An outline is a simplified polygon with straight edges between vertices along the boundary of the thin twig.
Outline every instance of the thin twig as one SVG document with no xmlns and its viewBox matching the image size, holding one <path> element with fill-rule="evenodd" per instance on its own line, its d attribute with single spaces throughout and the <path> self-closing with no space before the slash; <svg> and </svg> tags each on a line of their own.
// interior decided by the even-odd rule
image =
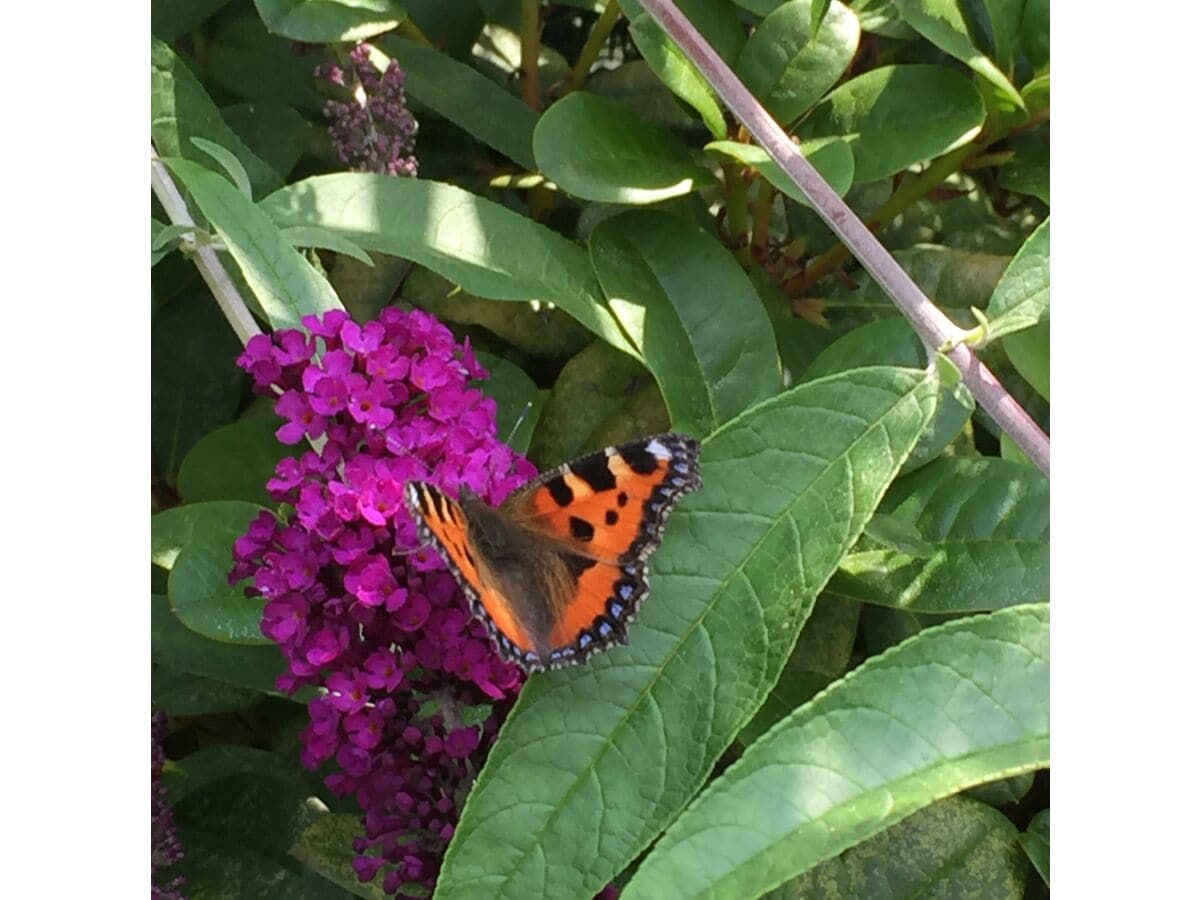
<svg viewBox="0 0 1200 900">
<path fill-rule="evenodd" d="M 563 95 L 582 87 L 607 40 L 613 28 L 623 14 L 618 0 L 608 0 L 607 4 L 594 24 L 587 40 L 574 66 L 568 74 Z"/>
<path fill-rule="evenodd" d="M 208 285 L 221 309 L 243 345 L 261 331 L 233 282 L 219 260 L 213 247 L 203 242 L 192 242 L 191 255 L 203 279 Z M 152 189 L 172 224 L 195 226 L 184 199 L 152 145 L 151 150 L 151 167 Z"/>
<path fill-rule="evenodd" d="M 535 111 L 541 111 L 541 92 L 539 66 L 541 25 L 539 0 L 521 0 L 520 12 L 521 86 L 522 100 Z"/>
<path fill-rule="evenodd" d="M 734 115 L 743 123 L 759 144 L 809 199 L 813 207 L 906 316 L 930 352 L 948 342 L 960 340 L 964 332 L 939 311 L 866 226 L 835 193 L 797 149 L 789 137 L 746 88 L 671 0 L 641 0 L 642 6 L 679 46 L 686 57 L 697 67 Z M 967 346 L 960 343 L 948 352 L 973 396 L 1039 469 L 1049 476 L 1050 462 L 1050 441 L 1041 429 Z"/>
</svg>

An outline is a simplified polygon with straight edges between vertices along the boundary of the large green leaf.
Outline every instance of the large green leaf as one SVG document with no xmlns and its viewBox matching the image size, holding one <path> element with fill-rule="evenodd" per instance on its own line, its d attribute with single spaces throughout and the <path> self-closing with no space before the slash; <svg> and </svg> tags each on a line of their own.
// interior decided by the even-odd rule
<svg viewBox="0 0 1200 900">
<path fill-rule="evenodd" d="M 872 836 L 936 800 L 985 780 L 1049 765 L 1049 611 L 1046 605 L 1031 605 L 959 620 L 928 630 L 865 663 L 768 732 L 701 794 L 667 831 L 624 890 L 623 898 L 757 896 Z"/>
<path fill-rule="evenodd" d="M 410 40 L 387 38 L 380 42 L 381 48 L 397 60 L 407 74 L 406 89 L 410 95 L 479 140 L 530 170 L 536 169 L 532 144 L 534 127 L 539 117 L 532 109 L 493 81 L 469 66 L 439 51 Z"/>
<path fill-rule="evenodd" d="M 520 214 L 449 184 L 358 173 L 318 176 L 290 185 L 265 199 L 260 206 L 281 227 L 313 223 L 345 236 L 364 248 L 407 258 L 435 270 L 475 295 L 500 300 L 552 302 L 609 343 L 636 356 L 637 352 L 605 304 L 584 249 Z"/>
<path fill-rule="evenodd" d="M 892 0 L 904 21 L 941 50 L 965 63 L 974 71 L 991 84 L 1007 110 L 1024 110 L 1024 103 L 1019 93 L 1005 74 L 991 59 L 977 48 L 970 35 L 958 0 Z"/>
<path fill-rule="evenodd" d="M 437 897 L 590 897 L 643 850 L 707 778 L 718 758 L 769 694 L 823 583 L 863 526 L 930 414 L 936 387 L 922 372 L 877 367 L 798 387 L 752 408 L 705 440 L 701 463 L 705 487 L 682 501 L 650 566 L 651 595 L 630 633 L 631 646 L 614 649 L 582 666 L 537 676 L 527 683 L 476 783 L 444 862 Z"/>
<path fill-rule="evenodd" d="M 933 555 L 916 555 L 892 548 L 863 547 L 847 557 L 831 583 L 831 590 L 846 597 L 921 612 L 951 613 L 995 609 L 1006 606 L 1049 599 L 1049 481 L 1031 466 L 995 458 L 974 459 L 948 458 L 937 461 L 895 482 L 880 506 L 880 512 L 914 525 L 923 540 L 934 547 Z"/>
<path fill-rule="evenodd" d="M 394 28 L 407 18 L 403 4 L 394 0 L 255 0 L 255 5 L 269 32 L 291 40 L 309 43 L 332 43 L 361 41 Z"/>
<path fill-rule="evenodd" d="M 695 109 L 713 136 L 721 140 L 727 136 L 727 129 L 721 104 L 712 88 L 691 62 L 636 0 L 619 0 L 629 20 L 629 33 L 645 61 L 671 91 Z M 727 0 L 682 0 L 677 5 L 727 63 L 734 65 L 746 39 L 746 35 L 735 10 Z"/>
<path fill-rule="evenodd" d="M 160 156 L 179 156 L 209 167 L 217 165 L 212 158 L 192 142 L 193 137 L 210 140 L 232 152 L 242 164 L 256 194 L 264 194 L 277 188 L 282 182 L 281 176 L 244 144 L 222 117 L 221 113 L 194 75 L 169 46 L 156 38 L 152 38 L 151 115 L 151 138 Z"/>
<path fill-rule="evenodd" d="M 214 501 L 176 507 L 157 514 L 151 518 L 152 563 L 169 571 L 168 596 L 171 608 L 182 622 L 196 632 L 212 639 L 240 644 L 269 644 L 259 628 L 264 600 L 247 598 L 243 586 L 229 586 L 228 575 L 233 565 L 233 542 L 244 533 L 250 521 L 265 509 L 256 504 L 237 501 Z"/>
<path fill-rule="evenodd" d="M 647 204 L 683 195 L 712 182 L 712 175 L 694 162 L 686 145 L 669 130 L 639 117 L 633 110 L 618 102 L 578 90 L 558 101 L 540 117 L 533 135 L 533 150 L 540 171 L 562 189 L 582 199 L 612 203 Z"/>
<path fill-rule="evenodd" d="M 998 284 L 987 311 L 994 324 L 1000 328 L 1005 320 L 1020 316 L 1023 320 L 1037 322 L 1032 328 L 1007 334 L 1002 338 L 1004 348 L 1017 371 L 1046 399 L 1050 400 L 1050 223 L 1048 219 L 1037 228 L 1014 258 Z"/>
<path fill-rule="evenodd" d="M 593 231 L 589 242 L 592 263 L 612 309 L 637 344 L 661 388 L 675 429 L 704 436 L 751 404 L 775 394 L 780 386 L 780 372 L 772 327 L 754 287 L 730 252 L 713 236 L 666 213 L 646 210 L 629 212 L 605 221 Z"/>
<path fill-rule="evenodd" d="M 853 329 L 825 348 L 802 375 L 803 381 L 870 365 L 890 365 L 918 367 L 927 363 L 928 355 L 920 339 L 906 319 L 898 316 L 891 316 Z M 975 409 L 974 399 L 961 384 L 951 385 L 943 383 L 939 390 L 936 412 L 901 471 L 912 471 L 924 465 L 941 453 L 963 429 Z"/>
<path fill-rule="evenodd" d="M 766 895 L 771 900 L 796 900 L 819 897 L 823 900 L 860 900 L 864 898 L 918 897 L 948 899 L 962 897 L 988 898 L 992 900 L 1022 900 L 1028 865 L 1017 843 L 1017 829 L 1003 814 L 983 804 L 955 796 L 928 807 Z"/>
<path fill-rule="evenodd" d="M 817 170 L 821 176 L 839 196 L 844 196 L 854 180 L 854 157 L 849 145 L 839 138 L 817 138 L 801 142 L 798 149 Z M 778 164 L 756 145 L 730 141 L 716 141 L 706 145 L 705 150 L 723 157 L 728 157 L 759 171 L 771 185 L 792 199 L 806 206 L 811 206 L 810 201 Z"/>
<path fill-rule="evenodd" d="M 833 2 L 824 22 L 814 35 L 812 30 L 813 0 L 791 0 L 777 8 L 755 29 L 739 56 L 735 70 L 746 86 L 778 121 L 785 126 L 803 114 L 836 83 L 848 66 L 857 48 L 860 30 L 857 17 L 841 2 Z"/>
<path fill-rule="evenodd" d="M 855 183 L 869 182 L 895 174 L 913 164 L 942 154 L 971 140 L 979 133 L 986 114 L 980 93 L 968 78 L 945 66 L 925 65 L 882 66 L 845 82 L 825 98 L 801 124 L 800 133 L 803 137 L 841 136 L 849 142 L 855 154 Z"/>
<path fill-rule="evenodd" d="M 281 444 L 274 434 L 281 424 L 275 415 L 264 413 L 245 417 L 238 421 L 212 431 L 199 441 L 182 461 L 177 482 L 178 492 L 187 503 L 217 500 L 240 500 L 266 505 L 273 502 L 265 487 L 267 480 L 273 477 L 276 465 L 282 458 L 291 454 L 294 448 Z"/>
<path fill-rule="evenodd" d="M 283 672 L 286 663 L 275 646 L 240 646 L 210 639 L 184 626 L 171 610 L 165 594 L 151 595 L 151 659 L 161 666 L 238 686 L 265 692 L 275 692 L 275 678 Z"/>
<path fill-rule="evenodd" d="M 327 281 L 291 244 L 260 208 L 243 195 L 225 178 L 208 169 L 184 159 L 174 158 L 165 160 L 173 172 L 186 186 L 197 205 L 223 240 L 273 329 L 299 327 L 302 315 L 341 308 L 340 302 Z"/>
</svg>

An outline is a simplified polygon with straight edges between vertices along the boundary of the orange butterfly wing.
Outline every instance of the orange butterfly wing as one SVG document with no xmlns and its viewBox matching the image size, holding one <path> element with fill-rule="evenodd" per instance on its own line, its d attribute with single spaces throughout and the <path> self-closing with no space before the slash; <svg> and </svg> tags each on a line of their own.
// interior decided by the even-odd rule
<svg viewBox="0 0 1200 900">
<path fill-rule="evenodd" d="M 475 556 L 471 549 L 466 518 L 459 504 L 429 483 L 411 482 L 406 489 L 406 499 L 423 540 L 435 544 L 466 595 L 473 615 L 485 623 L 505 658 L 525 666 L 537 658 L 532 637 L 519 620 L 511 606 L 486 574 L 486 563 Z"/>
<path fill-rule="evenodd" d="M 698 465 L 699 443 L 685 435 L 665 434 L 598 451 L 544 474 L 501 505 L 522 527 L 538 532 L 559 545 L 560 557 L 576 579 L 550 637 L 554 647 L 548 660 L 552 667 L 581 662 L 590 655 L 615 643 L 627 643 L 626 625 L 632 621 L 649 589 L 644 564 L 661 540 L 666 517 L 682 495 L 701 487 Z"/>
</svg>

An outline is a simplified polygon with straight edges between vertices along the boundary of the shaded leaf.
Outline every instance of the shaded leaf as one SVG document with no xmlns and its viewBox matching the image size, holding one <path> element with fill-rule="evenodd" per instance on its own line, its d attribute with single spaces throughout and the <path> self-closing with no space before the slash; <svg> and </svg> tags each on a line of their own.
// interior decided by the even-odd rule
<svg viewBox="0 0 1200 900">
<path fill-rule="evenodd" d="M 229 0 L 157 0 L 150 6 L 151 24 L 151 32 L 157 38 L 168 43 L 194 29 L 231 1 Z"/>
<path fill-rule="evenodd" d="M 1026 832 L 1019 836 L 1020 842 L 1032 863 L 1044 882 L 1049 886 L 1050 880 L 1050 810 L 1046 809 L 1036 814 L 1031 821 Z"/>
<path fill-rule="evenodd" d="M 275 415 L 248 415 L 237 422 L 216 429 L 197 442 L 181 464 L 177 485 L 180 495 L 189 504 L 217 500 L 240 500 L 267 506 L 274 502 L 265 488 L 267 480 L 274 476 L 276 463 L 295 452 L 294 448 L 281 444 L 274 434 L 281 424 Z"/>
<path fill-rule="evenodd" d="M 315 817 L 297 838 L 290 851 L 293 856 L 308 868 L 354 895 L 369 900 L 383 900 L 389 896 L 382 888 L 382 877 L 366 883 L 361 882 L 351 864 L 354 857 L 353 842 L 363 835 L 362 819 L 359 815 L 340 813 L 325 813 Z"/>
<path fill-rule="evenodd" d="M 850 144 L 855 156 L 855 182 L 867 182 L 893 175 L 913 164 L 943 154 L 973 139 L 979 133 L 986 114 L 981 96 L 970 80 L 948 67 L 928 65 L 880 66 L 840 85 L 819 104 L 799 127 L 801 137 L 841 136 Z"/>
<path fill-rule="evenodd" d="M 215 640 L 244 644 L 270 643 L 260 629 L 264 599 L 246 597 L 242 586 L 231 587 L 227 579 L 233 564 L 232 548 L 234 541 L 244 533 L 250 521 L 265 509 L 256 504 L 236 501 L 214 501 L 171 508 L 155 515 L 151 518 L 152 563 L 169 570 L 168 595 L 171 609 L 188 628 Z"/>
<path fill-rule="evenodd" d="M 799 146 L 800 151 L 839 196 L 844 196 L 854 180 L 854 157 L 848 144 L 839 138 L 817 138 L 802 142 Z M 731 158 L 760 172 L 775 188 L 794 200 L 806 206 L 811 206 L 809 200 L 777 163 L 756 145 L 730 141 L 716 141 L 706 145 L 705 150 L 718 156 Z"/>
<path fill-rule="evenodd" d="M 242 710 L 252 706 L 263 697 L 259 691 L 241 687 L 160 666 L 152 667 L 151 686 L 151 707 L 173 716 L 190 716 L 205 715 Z"/>
<path fill-rule="evenodd" d="M 968 251 L 934 244 L 920 244 L 893 253 L 897 261 L 939 308 L 966 313 L 960 316 L 964 323 L 973 320 L 967 311 L 972 307 L 985 308 L 1011 258 L 1004 255 Z M 892 315 L 897 307 L 877 283 L 864 272 L 858 272 L 860 283 L 854 290 L 833 293 L 828 298 L 829 307 L 872 311 L 882 315 Z"/>
<path fill-rule="evenodd" d="M 771 325 L 753 286 L 730 252 L 714 237 L 663 212 L 636 210 L 608 220 L 594 230 L 589 241 L 592 263 L 613 311 L 637 345 L 660 386 L 670 414 L 673 427 L 694 435 L 705 435 L 753 403 L 779 391 L 780 373 Z"/>
<path fill-rule="evenodd" d="M 290 173 L 314 137 L 317 127 L 306 120 L 291 106 L 279 102 L 258 101 L 240 103 L 220 108 L 220 113 L 223 119 L 248 147 L 284 178 Z"/>
<path fill-rule="evenodd" d="M 1021 316 L 1039 322 L 1034 327 L 1004 336 L 1002 343 L 1007 354 L 1019 373 L 1046 399 L 1050 399 L 1049 343 L 1050 335 L 1050 224 L 1047 218 L 1029 238 L 1007 268 L 987 308 L 989 319 L 998 324 L 1008 317 Z"/>
<path fill-rule="evenodd" d="M 350 173 L 310 178 L 288 186 L 265 199 L 260 206 L 280 227 L 314 223 L 354 240 L 361 247 L 406 258 L 430 268 L 474 294 L 491 299 L 552 302 L 589 329 L 623 351 L 637 353 L 606 306 L 583 248 L 517 213 L 451 185 L 378 175 Z"/>
<path fill-rule="evenodd" d="M 1023 896 L 1027 866 L 1016 843 L 1016 828 L 1001 814 L 988 807 L 961 797 L 951 797 L 928 807 L 766 895 L 771 900 L 814 897 L 836 900 L 872 897 L 918 897 L 945 900 L 967 897 L 1019 900 Z"/>
<path fill-rule="evenodd" d="M 995 807 L 1004 806 L 1020 802 L 1031 789 L 1034 781 L 1034 772 L 1027 772 L 1022 774 L 1000 779 L 973 787 L 964 792 L 964 796 Z"/>
<path fill-rule="evenodd" d="M 479 361 L 490 372 L 489 377 L 480 384 L 480 390 L 497 401 L 497 437 L 519 453 L 526 453 L 546 398 L 544 394 L 524 371 L 504 358 L 477 351 L 476 355 Z"/>
<path fill-rule="evenodd" d="M 539 117 L 532 109 L 493 81 L 469 66 L 439 51 L 412 41 L 389 37 L 380 42 L 380 47 L 397 61 L 407 74 L 406 89 L 410 95 L 488 146 L 497 150 L 527 169 L 536 169 L 532 142 L 534 129 Z"/>
<path fill-rule="evenodd" d="M 1024 110 L 1024 104 L 1020 94 L 995 62 L 978 49 L 969 34 L 966 22 L 957 0 L 892 0 L 905 22 L 941 50 L 963 62 L 994 87 L 1006 110 Z"/>
<path fill-rule="evenodd" d="M 1012 160 L 1000 167 L 997 173 L 997 181 L 1004 189 L 1035 197 L 1048 206 L 1050 201 L 1050 146 L 1047 129 L 1043 132 L 1027 132 L 1017 135 L 1008 146 L 1015 154 Z"/>
<path fill-rule="evenodd" d="M 227 149 L 237 158 L 246 172 L 255 193 L 260 195 L 275 189 L 282 183 L 282 178 L 271 167 L 248 148 L 224 120 L 221 113 L 193 74 L 168 45 L 152 37 L 151 76 L 151 137 L 159 155 L 165 157 L 178 156 L 212 168 L 214 163 L 211 157 L 195 145 L 192 139 L 198 137 L 209 140 Z"/>
<path fill-rule="evenodd" d="M 853 13 L 840 2 L 824 3 L 829 9 L 827 18 L 820 29 L 814 31 L 813 17 L 817 14 L 812 0 L 790 0 L 772 11 L 754 31 L 740 53 L 734 70 L 746 86 L 773 116 L 785 127 L 812 107 L 839 79 L 848 67 L 858 45 L 860 25 Z"/>
<path fill-rule="evenodd" d="M 198 206 L 224 241 L 273 329 L 298 328 L 303 315 L 341 308 L 340 302 L 326 280 L 296 251 L 262 210 L 219 175 L 186 160 L 175 158 L 164 160 L 175 175 L 184 183 Z"/>
<path fill-rule="evenodd" d="M 563 190 L 583 199 L 605 202 L 647 204 L 686 194 L 714 181 L 710 173 L 694 163 L 686 145 L 669 130 L 645 120 L 620 103 L 579 90 L 559 100 L 542 115 L 533 133 L 533 148 L 539 170 Z"/>
<path fill-rule="evenodd" d="M 320 119 L 325 99 L 317 90 L 314 69 L 324 59 L 323 52 L 314 46 L 303 48 L 269 33 L 260 16 L 246 6 L 238 5 L 229 15 L 220 17 L 208 44 L 205 75 L 236 97 L 252 101 L 271 101 L 314 114 Z"/>
<path fill-rule="evenodd" d="M 296 41 L 316 44 L 361 41 L 394 28 L 407 18 L 403 5 L 395 0 L 255 0 L 255 5 L 269 32 Z"/>
<path fill-rule="evenodd" d="M 984 780 L 1048 765 L 1049 744 L 1048 607 L 1035 604 L 958 620 L 927 630 L 858 668 L 776 726 L 708 787 L 669 828 L 621 894 L 624 898 L 713 896 L 738 898 L 758 895 L 877 834 L 930 803 Z"/>
<path fill-rule="evenodd" d="M 642 119 L 676 130 L 682 130 L 693 126 L 695 120 L 676 100 L 671 91 L 643 59 L 634 59 L 614 69 L 602 69 L 589 75 L 586 88 L 590 92 L 619 102 L 633 111 Z"/>
<path fill-rule="evenodd" d="M 897 550 L 865 550 L 848 555 L 831 584 L 831 590 L 846 597 L 922 612 L 949 613 L 991 609 L 1049 599 L 1049 483 L 1043 474 L 1029 466 L 994 458 L 950 458 L 939 460 L 895 482 L 879 510 L 912 524 L 937 551 L 933 557 L 915 557 Z"/>
<path fill-rule="evenodd" d="M 822 584 L 861 529 L 931 412 L 934 388 L 920 372 L 879 367 L 800 386 L 754 407 L 706 439 L 701 464 L 705 489 L 684 499 L 673 515 L 662 545 L 650 561 L 652 592 L 630 634 L 630 646 L 611 650 L 582 667 L 535 676 L 526 684 L 470 795 L 442 868 L 438 897 L 591 896 L 644 849 L 703 782 L 721 754 L 765 699 L 777 679 Z"/>
<path fill-rule="evenodd" d="M 275 678 L 284 672 L 285 662 L 276 646 L 243 646 L 212 640 L 184 626 L 170 609 L 166 594 L 151 595 L 151 659 L 160 666 L 263 692 L 275 692 Z M 301 694 L 294 699 L 304 699 Z"/>
</svg>

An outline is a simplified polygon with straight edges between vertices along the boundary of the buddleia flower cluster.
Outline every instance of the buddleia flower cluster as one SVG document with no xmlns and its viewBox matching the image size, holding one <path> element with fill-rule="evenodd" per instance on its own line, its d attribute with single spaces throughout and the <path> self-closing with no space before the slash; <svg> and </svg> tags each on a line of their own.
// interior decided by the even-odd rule
<svg viewBox="0 0 1200 900">
<path fill-rule="evenodd" d="M 495 505 L 536 474 L 535 468 L 496 436 L 496 404 L 473 384 L 487 376 L 467 342 L 457 343 L 447 328 L 425 312 L 388 308 L 375 320 L 360 326 L 340 310 L 303 318 L 304 328 L 253 337 L 238 360 L 259 393 L 271 397 L 283 422 L 276 436 L 300 452 L 279 462 L 267 490 L 288 512 L 281 518 L 263 511 L 235 543 L 231 582 L 249 579 L 248 593 L 265 601 L 261 630 L 282 649 L 287 666 L 277 685 L 285 693 L 316 685 L 302 739 L 302 762 L 311 769 L 333 762 L 326 784 L 336 795 L 354 795 L 363 813 L 364 835 L 355 842 L 355 868 L 364 882 L 382 873 L 385 892 L 420 896 L 432 889 L 464 797 L 524 677 L 518 667 L 500 660 L 483 625 L 471 616 L 461 591 L 436 550 L 422 545 L 403 501 L 404 484 L 413 479 L 431 482 L 454 496 L 465 486 Z"/>
<path fill-rule="evenodd" d="M 183 849 L 176 833 L 173 816 L 167 797 L 167 789 L 162 779 L 165 757 L 163 745 L 167 729 L 167 716 L 160 712 L 153 715 L 151 725 L 151 791 L 152 813 L 151 882 L 152 900 L 185 900 L 184 887 L 186 882 L 182 876 L 168 877 L 164 871 L 183 859 Z"/>
<path fill-rule="evenodd" d="M 348 99 L 327 101 L 323 110 L 330 123 L 329 131 L 338 159 L 353 171 L 416 177 L 418 169 L 417 159 L 413 154 L 418 123 L 407 107 L 405 87 L 406 74 L 393 59 L 382 75 L 371 61 L 371 45 L 363 43 L 356 46 L 349 54 L 350 64 L 348 70 L 335 63 L 324 64 L 316 69 L 314 76 L 349 92 Z"/>
</svg>

